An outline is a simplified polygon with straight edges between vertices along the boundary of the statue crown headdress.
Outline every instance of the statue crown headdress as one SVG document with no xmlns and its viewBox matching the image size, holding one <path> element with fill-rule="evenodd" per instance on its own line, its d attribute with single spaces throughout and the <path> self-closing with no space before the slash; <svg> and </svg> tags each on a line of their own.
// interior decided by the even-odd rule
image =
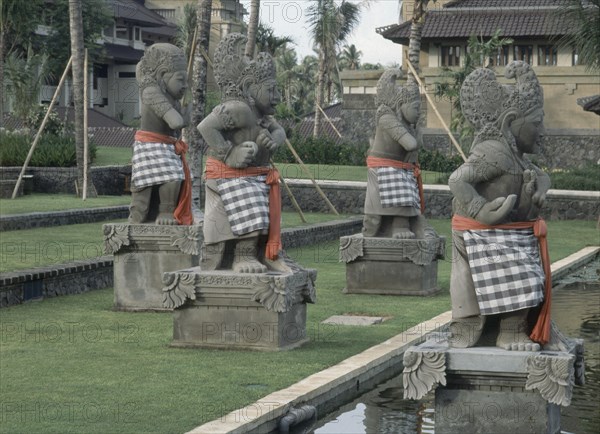
<svg viewBox="0 0 600 434">
<path fill-rule="evenodd" d="M 419 87 L 415 84 L 407 83 L 404 85 L 397 85 L 396 80 L 404 76 L 402 70 L 398 69 L 388 69 L 384 71 L 377 84 L 376 104 L 383 104 L 393 108 L 399 103 L 403 104 L 412 102 L 420 99 Z"/>
<path fill-rule="evenodd" d="M 150 85 L 156 85 L 160 75 L 169 72 L 173 72 L 181 70 L 186 71 L 187 65 L 185 55 L 181 49 L 174 45 L 166 43 L 156 43 L 147 48 L 144 54 L 136 67 L 136 79 L 141 90 Z"/>
</svg>

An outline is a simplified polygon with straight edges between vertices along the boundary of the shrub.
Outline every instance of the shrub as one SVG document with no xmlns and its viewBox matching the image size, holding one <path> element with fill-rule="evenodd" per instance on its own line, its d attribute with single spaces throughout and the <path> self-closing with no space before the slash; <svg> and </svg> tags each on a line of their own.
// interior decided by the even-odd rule
<svg viewBox="0 0 600 434">
<path fill-rule="evenodd" d="M 301 159 L 307 164 L 320 164 L 339 165 L 364 166 L 365 164 L 367 146 L 359 146 L 345 143 L 339 144 L 330 139 L 321 137 L 315 139 L 311 137 L 306 138 L 296 137 L 292 136 L 290 140 Z M 291 152 L 286 145 L 282 145 L 277 151 L 274 156 L 274 161 L 282 163 L 297 163 Z"/>
<path fill-rule="evenodd" d="M 34 167 L 71 167 L 76 166 L 76 158 L 75 141 L 72 136 L 68 136 L 52 134 L 44 134 L 40 139 L 32 156 L 29 166 Z M 11 132 L 0 130 L 0 142 L 2 145 L 0 148 L 0 166 L 22 166 L 24 163 L 34 138 L 29 135 L 18 132 Z M 96 155 L 96 146 L 90 142 L 89 154 L 92 162 Z"/>
<path fill-rule="evenodd" d="M 461 155 L 448 156 L 437 151 L 436 150 L 432 151 L 421 148 L 418 157 L 421 169 L 431 171 L 443 173 L 448 175 L 458 168 L 463 162 Z"/>
<path fill-rule="evenodd" d="M 552 188 L 557 189 L 577 190 L 596 191 L 600 191 L 600 165 L 596 164 L 589 164 L 582 168 L 567 170 L 569 171 L 555 171 L 549 173 L 551 178 Z"/>
</svg>

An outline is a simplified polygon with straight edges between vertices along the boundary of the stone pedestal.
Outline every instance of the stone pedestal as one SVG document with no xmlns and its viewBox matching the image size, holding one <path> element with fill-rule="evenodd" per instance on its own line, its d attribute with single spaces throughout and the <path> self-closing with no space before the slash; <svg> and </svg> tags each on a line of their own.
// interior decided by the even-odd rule
<svg viewBox="0 0 600 434">
<path fill-rule="evenodd" d="M 404 355 L 404 368 L 403 377 L 405 398 L 419 399 L 439 384 L 435 391 L 435 422 L 436 432 L 451 433 L 488 433 L 492 432 L 521 433 L 560 433 L 560 406 L 570 405 L 574 384 L 583 384 L 583 363 L 582 359 L 583 345 L 582 340 L 571 340 L 569 351 L 553 351 L 545 350 L 538 352 L 508 351 L 495 347 L 478 347 L 463 349 L 449 348 L 445 340 L 430 340 L 418 346 L 410 348 Z"/>
<path fill-rule="evenodd" d="M 308 341 L 306 330 L 306 303 L 314 303 L 316 297 L 314 283 L 316 276 L 316 270 L 307 270 L 295 265 L 289 274 L 249 274 L 235 273 L 230 270 L 204 271 L 197 267 L 164 274 L 164 307 L 175 309 L 173 313 L 173 347 L 199 347 L 229 349 L 272 350 L 283 350 L 297 347 Z"/>
<path fill-rule="evenodd" d="M 445 237 L 405 240 L 377 237 L 364 237 L 360 234 L 340 238 L 340 261 L 346 262 L 346 282 L 345 293 L 353 293 L 391 295 L 410 295 L 425 296 L 434 294 L 439 291 L 437 280 L 437 259 L 444 259 Z"/>
<path fill-rule="evenodd" d="M 163 273 L 199 265 L 202 238 L 202 225 L 178 226 L 168 226 L 149 224 L 105 224 L 103 227 L 105 252 L 114 254 L 114 309 L 128 311 L 169 310 L 163 307 L 162 278 Z"/>
</svg>

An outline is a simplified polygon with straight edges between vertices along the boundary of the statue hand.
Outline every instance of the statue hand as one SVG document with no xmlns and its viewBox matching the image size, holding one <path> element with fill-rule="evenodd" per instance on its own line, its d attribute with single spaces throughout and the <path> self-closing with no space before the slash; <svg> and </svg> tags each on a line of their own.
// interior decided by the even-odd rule
<svg viewBox="0 0 600 434">
<path fill-rule="evenodd" d="M 163 117 L 163 119 L 169 126 L 173 130 L 178 130 L 184 127 L 186 124 L 183 117 L 181 115 L 176 109 L 172 108 L 167 111 Z"/>
<path fill-rule="evenodd" d="M 265 129 L 262 129 L 259 134 L 256 140 L 257 145 L 260 146 L 265 147 L 269 152 L 273 152 L 277 147 L 278 145 L 273 139 L 269 131 Z"/>
<path fill-rule="evenodd" d="M 517 195 L 513 194 L 506 197 L 499 197 L 490 202 L 488 202 L 484 205 L 476 216 L 476 220 L 488 225 L 494 225 L 503 221 L 513 208 L 517 199 Z"/>
<path fill-rule="evenodd" d="M 230 152 L 224 162 L 229 166 L 235 168 L 246 168 L 253 160 L 258 150 L 256 143 L 250 141 L 246 141 L 239 145 L 234 147 Z"/>
<path fill-rule="evenodd" d="M 532 197 L 532 201 L 535 206 L 541 209 L 545 201 L 546 193 L 546 192 L 539 190 L 534 193 Z"/>
</svg>

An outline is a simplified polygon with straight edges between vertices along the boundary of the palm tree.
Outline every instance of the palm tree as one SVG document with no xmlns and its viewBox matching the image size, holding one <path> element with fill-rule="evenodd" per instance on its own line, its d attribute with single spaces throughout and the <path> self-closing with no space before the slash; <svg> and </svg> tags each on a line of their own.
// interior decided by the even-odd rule
<svg viewBox="0 0 600 434">
<path fill-rule="evenodd" d="M 565 35 L 558 40 L 558 45 L 570 49 L 574 49 L 578 56 L 578 63 L 585 65 L 588 71 L 600 71 L 600 0 L 589 0 L 585 3 L 580 0 L 568 0 L 558 9 L 557 14 L 558 19 L 574 24 L 569 27 L 576 31 Z"/>
<path fill-rule="evenodd" d="M 84 170 L 84 134 L 88 134 L 84 129 L 84 100 L 83 96 L 84 90 L 84 74 L 88 73 L 84 69 L 84 42 L 83 29 L 82 6 L 82 0 L 69 0 L 69 22 L 71 41 L 71 51 L 73 58 L 72 70 L 73 84 L 73 93 L 75 120 L 75 136 L 76 150 L 77 172 L 77 184 L 83 188 Z M 89 164 L 87 166 L 88 191 L 87 194 L 95 192 L 90 174 Z M 82 188 L 78 193 L 83 196 Z"/>
<path fill-rule="evenodd" d="M 293 37 L 285 36 L 279 36 L 275 35 L 273 28 L 260 22 L 257 30 L 256 37 L 256 45 L 259 51 L 265 51 L 274 56 L 279 49 L 285 47 L 289 43 L 294 43 Z"/>
<path fill-rule="evenodd" d="M 356 48 L 354 44 L 350 45 L 345 45 L 341 53 L 340 63 L 341 69 L 348 69 L 353 70 L 360 69 L 360 57 L 362 56 L 362 52 Z"/>
<path fill-rule="evenodd" d="M 297 55 L 295 50 L 284 47 L 279 49 L 279 54 L 276 58 L 277 72 L 277 79 L 283 89 L 284 100 L 289 111 L 292 111 L 292 91 L 294 82 L 296 77 Z"/>
<path fill-rule="evenodd" d="M 311 34 L 318 51 L 318 76 L 316 90 L 315 113 L 315 120 L 313 132 L 314 137 L 318 137 L 321 127 L 322 117 L 320 109 L 323 105 L 328 66 L 335 62 L 337 47 L 345 41 L 359 21 L 360 5 L 354 4 L 344 0 L 339 3 L 332 0 L 314 0 L 307 10 L 307 20 Z"/>
<path fill-rule="evenodd" d="M 193 42 L 194 34 L 197 28 L 197 5 L 193 5 L 192 3 L 189 3 L 184 6 L 182 18 L 178 24 L 176 37 L 175 38 L 176 45 L 182 49 L 186 55 L 189 55 Z"/>
<path fill-rule="evenodd" d="M 421 44 L 421 36 L 426 17 L 426 11 L 429 1 L 434 2 L 437 0 L 415 0 L 414 2 L 412 22 L 410 31 L 408 57 L 409 62 L 411 62 L 417 72 L 419 72 L 419 63 Z M 407 81 L 412 82 L 416 82 L 416 80 L 410 72 L 407 75 Z"/>
<path fill-rule="evenodd" d="M 205 55 L 208 55 L 212 9 L 212 0 L 197 0 L 196 21 L 197 29 L 195 30 L 196 38 L 195 52 L 193 54 L 193 63 L 192 76 L 190 80 L 192 93 L 192 110 L 190 123 L 190 127 L 186 131 L 189 144 L 189 163 L 193 176 L 192 195 L 193 209 L 194 211 L 200 207 L 201 197 L 201 176 L 203 153 L 205 147 L 201 136 L 196 127 L 202 120 L 205 116 L 206 105 L 207 101 L 207 73 L 209 65 Z"/>
<path fill-rule="evenodd" d="M 257 34 L 259 23 L 259 18 L 260 0 L 251 0 L 250 8 L 250 12 L 247 37 L 248 39 L 245 49 L 245 55 L 248 57 L 253 58 L 254 56 Z"/>
</svg>

